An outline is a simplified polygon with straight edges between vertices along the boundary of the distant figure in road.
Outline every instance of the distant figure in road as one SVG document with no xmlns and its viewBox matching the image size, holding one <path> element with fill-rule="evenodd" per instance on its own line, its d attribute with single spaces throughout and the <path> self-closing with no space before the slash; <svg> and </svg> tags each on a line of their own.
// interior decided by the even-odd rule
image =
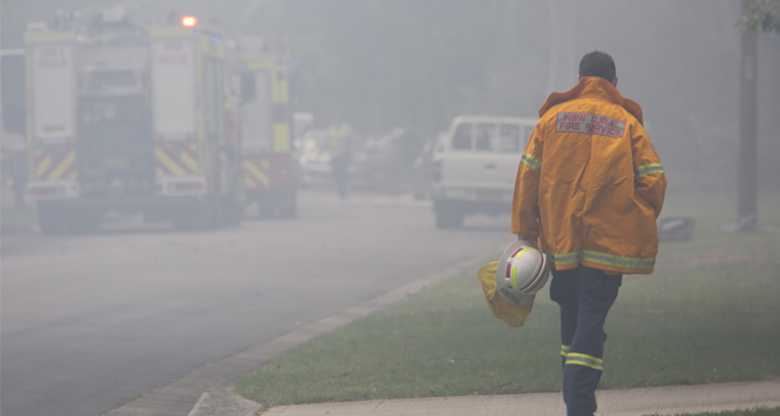
<svg viewBox="0 0 780 416">
<path fill-rule="evenodd" d="M 604 324 L 608 312 L 617 297 L 623 274 L 648 274 L 653 272 L 658 246 L 656 219 L 661 211 L 667 182 L 662 165 L 642 124 L 642 110 L 639 104 L 623 97 L 616 88 L 618 78 L 613 59 L 606 53 L 595 51 L 584 55 L 579 66 L 578 84 L 569 91 L 551 94 L 539 111 L 540 119 L 529 140 L 518 169 L 511 219 L 511 232 L 536 245 L 552 259 L 554 266 L 549 296 L 560 306 L 561 351 L 563 368 L 563 396 L 569 416 L 593 415 L 597 408 L 595 394 L 603 369 Z"/>
<path fill-rule="evenodd" d="M 338 196 L 342 199 L 347 198 L 347 172 L 351 159 L 351 128 L 348 124 L 342 123 L 343 124 L 331 126 L 329 130 L 329 138 L 328 147 L 330 155 L 330 160 L 336 185 Z"/>
</svg>

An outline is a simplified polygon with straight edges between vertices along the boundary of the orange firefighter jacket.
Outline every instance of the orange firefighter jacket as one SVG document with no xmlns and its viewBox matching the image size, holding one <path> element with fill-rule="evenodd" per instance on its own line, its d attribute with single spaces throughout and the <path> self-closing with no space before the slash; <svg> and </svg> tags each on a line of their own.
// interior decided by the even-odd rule
<svg viewBox="0 0 780 416">
<path fill-rule="evenodd" d="M 662 208 L 667 181 L 660 161 L 642 124 L 642 108 L 635 102 L 624 98 L 610 82 L 598 77 L 583 77 L 577 85 L 566 93 L 552 93 L 539 111 L 540 119 L 529 139 L 518 170 L 512 210 L 511 232 L 539 243 L 540 250 L 552 256 L 556 270 L 574 269 L 579 265 L 605 270 L 610 273 L 628 273 L 647 274 L 653 272 L 658 248 L 658 235 L 656 220 Z"/>
</svg>

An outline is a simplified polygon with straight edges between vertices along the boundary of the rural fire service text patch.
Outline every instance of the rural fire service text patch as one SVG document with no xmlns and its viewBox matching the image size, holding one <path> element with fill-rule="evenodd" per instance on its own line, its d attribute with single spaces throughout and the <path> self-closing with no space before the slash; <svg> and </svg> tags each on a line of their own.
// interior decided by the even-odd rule
<svg viewBox="0 0 780 416">
<path fill-rule="evenodd" d="M 622 137 L 624 132 L 626 122 L 595 114 L 590 114 L 567 112 L 560 112 L 557 117 L 556 132 L 570 132 L 602 135 L 615 138 Z"/>
</svg>

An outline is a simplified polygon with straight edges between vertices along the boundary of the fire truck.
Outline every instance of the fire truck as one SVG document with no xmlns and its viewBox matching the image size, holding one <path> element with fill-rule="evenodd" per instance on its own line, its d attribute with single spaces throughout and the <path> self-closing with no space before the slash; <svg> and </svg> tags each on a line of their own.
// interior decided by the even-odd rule
<svg viewBox="0 0 780 416">
<path fill-rule="evenodd" d="M 44 24 L 31 24 L 25 37 L 27 61 L 27 137 L 29 162 L 28 199 L 37 203 L 40 230 L 46 234 L 95 229 L 101 226 L 104 215 L 111 211 L 128 214 L 141 213 L 146 221 L 166 221 L 181 229 L 201 228 L 241 222 L 245 195 L 241 173 L 240 139 L 225 121 L 231 119 L 227 83 L 225 46 L 219 33 L 198 26 L 196 17 L 184 17 L 179 24 L 153 28 L 138 27 L 121 8 L 100 11 L 71 25 L 70 31 L 49 31 Z"/>
<path fill-rule="evenodd" d="M 233 84 L 239 92 L 240 128 L 243 179 L 248 203 L 257 204 L 259 216 L 267 218 L 279 217 L 286 218 L 295 217 L 297 213 L 297 184 L 291 136 L 292 113 L 290 109 L 288 56 L 284 48 L 260 38 L 239 38 L 231 55 L 231 69 L 233 73 Z"/>
</svg>

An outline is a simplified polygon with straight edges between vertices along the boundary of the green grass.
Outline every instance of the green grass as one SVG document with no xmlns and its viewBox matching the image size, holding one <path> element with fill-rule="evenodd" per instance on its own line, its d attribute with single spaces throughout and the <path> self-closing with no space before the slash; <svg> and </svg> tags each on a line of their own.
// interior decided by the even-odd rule
<svg viewBox="0 0 780 416">
<path fill-rule="evenodd" d="M 476 277 L 465 276 L 452 279 L 419 296 L 332 333 L 270 363 L 258 372 L 240 381 L 236 389 L 243 395 L 268 405 L 391 398 L 556 391 L 560 384 L 560 362 L 557 323 L 557 307 L 542 293 L 524 327 L 513 329 L 493 317 L 485 304 Z M 780 283 L 777 264 L 750 265 L 706 267 L 690 270 L 667 269 L 650 276 L 627 277 L 607 322 L 608 341 L 605 348 L 605 370 L 600 389 L 780 378 L 780 360 L 774 359 L 780 339 L 780 305 L 777 301 Z"/>
<path fill-rule="evenodd" d="M 476 275 L 451 278 L 422 294 L 338 330 L 268 363 L 263 369 L 237 382 L 236 391 L 267 406 L 288 404 L 392 398 L 557 391 L 561 383 L 558 329 L 558 310 L 545 291 L 541 292 L 524 327 L 514 329 L 493 317 L 485 303 Z M 697 224 L 694 241 L 662 244 L 658 270 L 650 276 L 625 276 L 620 295 L 607 320 L 606 331 L 610 337 L 605 347 L 605 369 L 599 389 L 774 379 L 780 377 L 780 360 L 775 358 L 780 340 L 780 266 L 776 260 L 663 268 L 662 264 L 698 258 L 712 263 L 734 255 L 780 256 L 780 233 L 765 230 L 757 233 L 724 233 L 718 228 L 734 219 L 716 199 L 695 201 L 702 209 L 695 212 Z M 762 225 L 780 229 L 780 206 L 780 195 L 764 198 Z M 687 215 L 687 205 L 671 206 L 670 215 Z M 749 415 L 776 414 L 757 410 Z"/>
<path fill-rule="evenodd" d="M 688 242 L 661 243 L 658 263 L 678 263 L 684 260 L 722 258 L 739 254 L 747 254 L 758 256 L 769 254 L 780 255 L 780 193 L 760 195 L 758 211 L 760 231 L 752 233 L 732 232 L 722 232 L 721 226 L 734 224 L 737 219 L 737 204 L 733 194 L 718 194 L 690 195 L 683 197 L 668 196 L 660 218 L 679 216 L 693 217 L 696 222 L 693 240 Z"/>
</svg>

